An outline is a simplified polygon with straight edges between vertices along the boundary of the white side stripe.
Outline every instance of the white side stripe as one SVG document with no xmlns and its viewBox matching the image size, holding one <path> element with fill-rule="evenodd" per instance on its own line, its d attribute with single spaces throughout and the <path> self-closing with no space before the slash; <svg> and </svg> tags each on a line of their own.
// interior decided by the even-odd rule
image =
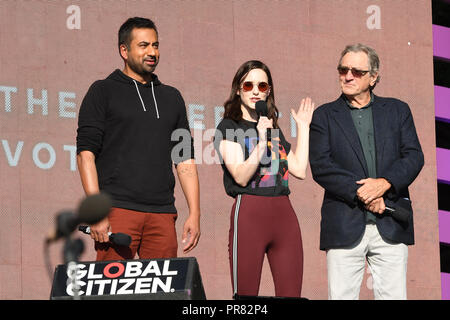
<svg viewBox="0 0 450 320">
<path fill-rule="evenodd" d="M 237 200 L 234 215 L 234 224 L 233 245 L 232 253 L 233 257 L 233 279 L 234 295 L 238 294 L 237 293 L 237 263 L 237 259 L 238 231 L 238 222 L 239 212 L 242 194 L 239 194 Z"/>
</svg>

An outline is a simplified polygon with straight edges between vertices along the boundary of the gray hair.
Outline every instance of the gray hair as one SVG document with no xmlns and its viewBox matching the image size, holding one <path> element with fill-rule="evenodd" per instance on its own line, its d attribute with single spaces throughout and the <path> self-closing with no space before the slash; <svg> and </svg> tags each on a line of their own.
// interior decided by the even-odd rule
<svg viewBox="0 0 450 320">
<path fill-rule="evenodd" d="M 339 66 L 341 62 L 343 57 L 343 56 L 350 52 L 363 52 L 367 54 L 369 62 L 369 72 L 371 75 L 375 75 L 379 72 L 379 68 L 380 62 L 378 55 L 374 49 L 366 45 L 359 43 L 357 44 L 347 45 L 343 51 L 342 50 L 341 56 L 339 62 Z M 371 88 L 371 89 L 375 88 L 376 84 L 380 81 L 380 77 L 379 74 L 374 84 Z"/>
</svg>

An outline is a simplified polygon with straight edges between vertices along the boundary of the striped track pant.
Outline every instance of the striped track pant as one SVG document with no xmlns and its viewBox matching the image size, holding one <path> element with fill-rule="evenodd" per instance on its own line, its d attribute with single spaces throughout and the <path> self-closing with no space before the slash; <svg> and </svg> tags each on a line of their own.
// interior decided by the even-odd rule
<svg viewBox="0 0 450 320">
<path fill-rule="evenodd" d="M 270 197 L 249 195 L 237 195 L 231 212 L 229 238 L 229 253 L 232 285 L 234 295 L 258 296 L 263 261 L 266 253 L 268 259 L 275 287 L 275 295 L 279 297 L 301 297 L 303 270 L 303 253 L 301 233 L 297 217 L 287 196 Z"/>
</svg>

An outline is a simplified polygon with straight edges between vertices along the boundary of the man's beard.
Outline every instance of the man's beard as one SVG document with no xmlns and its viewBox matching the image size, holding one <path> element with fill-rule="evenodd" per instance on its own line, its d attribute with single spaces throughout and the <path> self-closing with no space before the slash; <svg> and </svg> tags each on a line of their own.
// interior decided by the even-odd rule
<svg viewBox="0 0 450 320">
<path fill-rule="evenodd" d="M 145 77 L 153 73 L 156 68 L 157 64 L 158 64 L 158 60 L 155 59 L 155 64 L 152 66 L 146 66 L 145 64 L 134 61 L 128 60 L 128 65 L 132 71 L 139 75 L 143 77 Z"/>
</svg>

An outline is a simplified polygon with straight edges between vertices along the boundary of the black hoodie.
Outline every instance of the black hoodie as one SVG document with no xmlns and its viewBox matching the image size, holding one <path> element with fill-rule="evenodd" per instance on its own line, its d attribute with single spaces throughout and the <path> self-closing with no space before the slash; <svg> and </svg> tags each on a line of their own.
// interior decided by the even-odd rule
<svg viewBox="0 0 450 320">
<path fill-rule="evenodd" d="M 111 195 L 113 199 L 113 206 L 127 209 L 147 212 L 176 213 L 174 193 L 175 179 L 173 174 L 171 153 L 174 146 L 181 141 L 185 148 L 173 162 L 177 163 L 194 157 L 193 142 L 189 129 L 184 100 L 176 88 L 162 84 L 154 74 L 151 82 L 143 84 L 129 77 L 117 69 L 104 80 L 97 81 L 92 84 L 82 102 L 79 114 L 77 136 L 77 154 L 85 150 L 92 151 L 95 157 L 100 190 Z M 172 141 L 171 136 L 174 129 L 185 129 L 184 140 Z"/>
</svg>

